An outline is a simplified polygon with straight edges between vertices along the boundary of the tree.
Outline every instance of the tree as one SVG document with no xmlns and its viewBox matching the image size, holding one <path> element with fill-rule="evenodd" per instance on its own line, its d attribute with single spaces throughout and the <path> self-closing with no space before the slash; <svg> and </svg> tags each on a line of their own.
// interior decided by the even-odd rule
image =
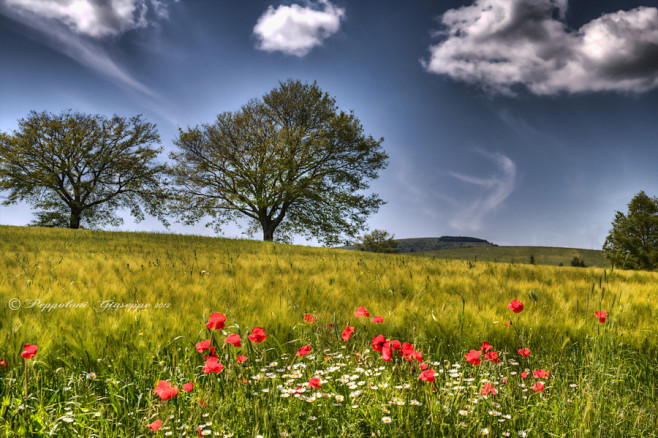
<svg viewBox="0 0 658 438">
<path fill-rule="evenodd" d="M 286 238 L 294 233 L 311 236 L 328 245 L 335 245 L 363 229 L 366 217 L 376 211 L 383 202 L 377 195 L 362 193 L 369 188 L 368 180 L 377 178 L 379 170 L 385 168 L 388 157 L 380 146 L 382 142 L 364 134 L 362 125 L 352 112 L 339 111 L 335 100 L 316 85 L 289 79 L 259 99 L 251 100 L 237 111 L 220 113 L 213 124 L 181 130 L 175 142 L 181 152 L 170 154 L 174 163 L 170 172 L 174 195 L 169 209 L 189 225 L 208 215 L 217 230 L 230 219 L 249 218 L 252 229 L 260 228 L 266 241 L 274 240 L 275 233 Z"/>
<path fill-rule="evenodd" d="M 123 220 L 115 214 L 118 208 L 126 208 L 139 220 L 144 219 L 144 212 L 157 216 L 166 224 L 161 212 L 161 181 L 165 167 L 154 163 L 162 149 L 153 147 L 159 138 L 155 125 L 145 122 L 138 116 L 127 119 L 115 115 L 111 118 L 68 111 L 56 114 L 32 111 L 27 118 L 18 120 L 19 128 L 11 134 L 0 133 L 0 189 L 10 192 L 4 205 L 25 201 L 38 210 L 35 225 L 77 228 L 81 226 L 119 225 Z"/>
<path fill-rule="evenodd" d="M 579 258 L 578 256 L 574 256 L 571 262 L 571 266 L 574 267 L 587 267 L 587 265 L 585 263 L 584 259 Z"/>
<path fill-rule="evenodd" d="M 355 243 L 355 248 L 360 251 L 364 251 L 384 253 L 397 253 L 397 242 L 393 240 L 395 235 L 390 235 L 387 231 L 375 229 L 371 233 L 365 234 L 361 237 L 359 242 Z"/>
<path fill-rule="evenodd" d="M 621 264 L 622 268 L 654 270 L 658 267 L 658 198 L 650 197 L 643 190 L 633 197 L 628 206 L 628 214 L 617 211 L 610 230 L 603 247 L 606 256 L 613 264 Z"/>
</svg>

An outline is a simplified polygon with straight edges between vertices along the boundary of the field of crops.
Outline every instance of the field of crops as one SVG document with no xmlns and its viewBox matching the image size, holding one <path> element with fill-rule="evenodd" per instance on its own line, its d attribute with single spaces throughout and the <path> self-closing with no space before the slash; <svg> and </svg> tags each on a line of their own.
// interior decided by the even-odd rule
<svg viewBox="0 0 658 438">
<path fill-rule="evenodd" d="M 401 255 L 382 255 L 249 241 L 188 236 L 32 228 L 0 227 L 0 434 L 4 436 L 106 437 L 289 436 L 526 436 L 605 437 L 656 436 L 658 422 L 658 273 L 447 260 Z"/>
</svg>

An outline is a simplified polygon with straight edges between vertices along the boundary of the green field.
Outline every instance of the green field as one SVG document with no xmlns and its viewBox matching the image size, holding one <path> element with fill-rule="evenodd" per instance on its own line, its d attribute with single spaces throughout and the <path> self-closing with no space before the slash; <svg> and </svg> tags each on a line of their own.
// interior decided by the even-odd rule
<svg viewBox="0 0 658 438">
<path fill-rule="evenodd" d="M 559 266 L 561 262 L 565 266 L 570 266 L 574 256 L 583 260 L 588 267 L 610 268 L 610 261 L 603 255 L 603 251 L 571 248 L 528 246 L 481 246 L 483 247 L 461 248 L 416 252 L 409 255 L 461 260 L 480 261 L 529 264 L 530 256 L 534 256 L 535 264 Z"/>
<path fill-rule="evenodd" d="M 526 436 L 605 437 L 656 436 L 658 421 L 658 273 L 501 263 L 376 254 L 240 240 L 158 234 L 119 233 L 1 226 L 0 235 L 0 361 L 0 428 L 0 435 L 76 437 L 203 436 L 428 436 Z M 421 360 L 408 361 L 395 353 L 389 362 L 370 343 L 379 334 L 410 344 L 423 354 Z M 204 373 L 205 356 L 194 347 L 202 340 L 212 340 L 223 369 L 220 373 Z M 492 345 L 501 362 L 482 359 L 478 366 L 465 361 L 465 354 L 487 342 Z M 170 382 L 179 392 L 165 401 L 152 392 L 160 380 Z M 213 312 L 220 312 L 228 318 L 224 330 L 209 330 L 205 325 Z M 358 306 L 365 306 L 372 316 L 383 316 L 382 324 L 354 316 Z M 261 326 L 269 336 L 261 343 L 248 341 L 246 334 Z M 35 359 L 21 358 L 24 344 L 39 345 Z M 421 366 L 435 371 L 434 382 L 420 381 Z M 233 332 L 243 339 L 240 349 L 223 342 Z M 523 312 L 514 313 L 506 307 L 514 299 L 524 302 Z M 347 343 L 340 336 L 346 325 L 355 328 Z M 600 309 L 609 313 L 603 324 L 593 314 Z M 298 358 L 297 351 L 308 344 L 312 353 Z M 163 425 L 157 432 L 147 427 L 158 419 Z M 311 377 L 319 378 L 321 388 L 309 387 Z M 527 347 L 532 353 L 525 358 L 516 351 Z M 492 384 L 498 394 L 481 395 Z M 533 377 L 537 370 L 547 370 L 548 377 Z M 194 387 L 190 393 L 181 388 L 190 381 Z M 304 314 L 314 315 L 316 321 L 304 322 Z M 238 354 L 248 360 L 237 364 Z"/>
</svg>

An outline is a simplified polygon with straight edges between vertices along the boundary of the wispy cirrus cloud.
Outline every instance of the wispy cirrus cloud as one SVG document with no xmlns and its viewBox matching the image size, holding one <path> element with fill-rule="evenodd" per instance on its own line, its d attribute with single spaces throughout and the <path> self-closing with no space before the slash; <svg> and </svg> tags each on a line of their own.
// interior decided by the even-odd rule
<svg viewBox="0 0 658 438">
<path fill-rule="evenodd" d="M 484 178 L 453 172 L 448 173 L 453 177 L 465 183 L 477 186 L 481 188 L 483 193 L 467 206 L 458 211 L 450 222 L 451 226 L 460 231 L 481 231 L 485 217 L 497 209 L 513 191 L 515 187 L 516 177 L 516 165 L 511 159 L 504 155 L 499 153 L 492 154 L 482 151 L 478 151 L 493 160 L 497 167 L 497 173 L 489 178 Z"/>
<path fill-rule="evenodd" d="M 345 9 L 337 7 L 327 0 L 320 0 L 316 3 L 309 0 L 302 6 L 298 4 L 293 4 L 289 6 L 281 5 L 276 8 L 269 6 L 257 21 L 253 31 L 258 40 L 257 48 L 264 51 L 272 52 L 277 51 L 290 55 L 302 57 L 309 53 L 313 48 L 321 45 L 324 40 L 334 34 L 339 30 L 341 22 L 345 15 Z"/>
<path fill-rule="evenodd" d="M 111 40 L 128 31 L 147 27 L 151 22 L 168 17 L 167 2 L 163 0 L 0 0 L 0 13 L 25 26 L 31 34 L 47 45 L 71 58 L 100 75 L 116 83 L 139 93 L 151 99 L 162 99 L 157 94 L 133 76 L 128 70 L 113 59 L 108 52 L 107 47 Z"/>
<path fill-rule="evenodd" d="M 532 93 L 539 95 L 549 95 L 561 92 L 574 93 L 606 91 L 639 93 L 658 87 L 658 8 L 640 7 L 627 11 L 619 11 L 605 14 L 574 30 L 569 29 L 564 19 L 569 0 L 475 0 L 472 5 L 449 10 L 441 16 L 443 41 L 430 47 L 430 58 L 422 63 L 427 71 L 481 86 L 496 93 L 513 94 L 512 86 L 523 85 Z"/>
</svg>

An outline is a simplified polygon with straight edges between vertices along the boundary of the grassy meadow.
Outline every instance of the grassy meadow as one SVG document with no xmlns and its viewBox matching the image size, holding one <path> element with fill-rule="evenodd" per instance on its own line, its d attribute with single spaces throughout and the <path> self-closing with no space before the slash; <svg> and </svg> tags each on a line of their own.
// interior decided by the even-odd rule
<svg viewBox="0 0 658 438">
<path fill-rule="evenodd" d="M 535 259 L 535 264 L 557 266 L 561 264 L 569 267 L 574 257 L 580 258 L 589 267 L 610 268 L 610 262 L 600 250 L 592 250 L 572 248 L 525 246 L 481 246 L 483 247 L 462 248 L 417 252 L 411 254 L 421 256 L 460 260 L 483 261 L 507 263 L 514 263 L 529 264 L 531 254 Z"/>
<path fill-rule="evenodd" d="M 451 260 L 407 255 L 383 255 L 242 240 L 159 234 L 118 233 L 0 226 L 0 361 L 0 419 L 0 436 L 112 437 L 191 436 L 345 436 L 484 436 L 633 437 L 658 436 L 658 273 L 582 268 Z M 411 344 L 423 357 L 408 361 L 394 350 L 390 362 L 370 342 L 378 335 Z M 211 339 L 223 371 L 204 373 L 208 350 L 199 351 L 197 344 Z M 499 358 L 482 354 L 478 365 L 466 361 L 465 354 L 480 348 L 484 341 L 492 345 Z M 152 390 L 163 380 L 177 388 L 175 396 L 164 400 Z M 227 317 L 224 329 L 207 329 L 210 315 L 219 311 Z M 263 342 L 249 341 L 246 335 L 261 326 L 268 336 Z M 25 344 L 39 345 L 33 359 L 20 357 Z M 240 349 L 224 342 L 232 332 L 242 337 Z M 514 298 L 525 305 L 517 314 L 507 307 Z M 358 306 L 367 308 L 371 317 L 355 317 Z M 347 342 L 341 336 L 346 325 L 355 329 Z M 593 314 L 601 309 L 609 313 L 603 324 Z M 310 354 L 298 357 L 298 348 L 310 345 Z M 425 381 L 418 378 L 423 370 L 435 370 Z M 516 351 L 524 347 L 532 352 L 527 358 Z M 185 383 L 194 383 L 190 393 L 183 389 Z M 482 394 L 493 385 L 497 394 Z M 381 324 L 370 320 L 382 315 Z"/>
</svg>

